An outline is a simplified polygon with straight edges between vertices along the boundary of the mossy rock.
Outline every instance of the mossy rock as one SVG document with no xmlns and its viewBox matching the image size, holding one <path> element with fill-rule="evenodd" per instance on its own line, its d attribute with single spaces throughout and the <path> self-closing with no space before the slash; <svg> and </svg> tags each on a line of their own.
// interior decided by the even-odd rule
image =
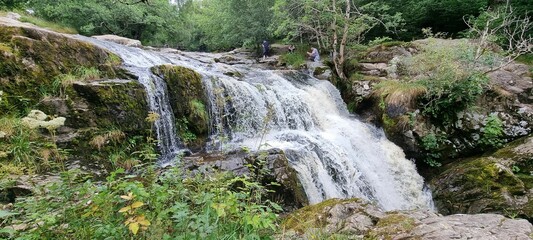
<svg viewBox="0 0 533 240">
<path fill-rule="evenodd" d="M 286 230 L 290 230 L 298 232 L 303 233 L 310 229 L 324 228 L 327 224 L 328 211 L 334 206 L 339 204 L 351 202 L 359 202 L 359 199 L 330 199 L 314 205 L 310 205 L 300 209 L 292 213 L 285 218 L 282 223 L 282 228 Z"/>
<path fill-rule="evenodd" d="M 118 58 L 115 55 L 93 45 L 64 35 L 40 29 L 5 26 L 0 25 L 0 81 L 2 89 L 12 102 L 15 109 L 0 109 L 4 111 L 18 111 L 21 115 L 28 106 L 32 106 L 39 102 L 44 95 L 45 90 L 53 88 L 52 84 L 57 75 L 70 73 L 81 67 L 90 68 L 97 68 L 101 70 L 103 76 L 115 77 L 120 62 L 109 60 Z M 25 100 L 22 104 L 20 98 Z"/>
<path fill-rule="evenodd" d="M 207 110 L 207 99 L 202 81 L 201 75 L 191 69 L 179 66 L 167 65 L 161 65 L 151 69 L 153 73 L 164 79 L 167 85 L 170 100 L 179 131 L 190 131 L 197 136 L 198 139 L 203 139 L 207 137 L 209 120 Z M 185 121 L 187 126 L 181 126 Z"/>
<path fill-rule="evenodd" d="M 506 215 L 515 215 L 531 219 L 533 215 L 533 178 L 530 171 L 533 167 L 533 136 L 509 144 L 504 148 L 492 154 L 481 157 L 467 159 L 449 164 L 444 171 L 430 182 L 433 187 L 434 199 L 438 209 L 444 214 L 463 213 L 498 213 Z"/>
<path fill-rule="evenodd" d="M 73 113 L 72 117 L 80 119 L 92 118 L 93 123 L 83 124 L 91 127 L 97 127 L 114 126 L 126 132 L 131 132 L 142 131 L 146 129 L 150 129 L 150 124 L 145 119 L 147 116 L 149 109 L 146 99 L 146 94 L 143 86 L 139 83 L 135 81 L 121 80 L 123 81 L 101 81 L 88 84 L 82 83 L 75 83 L 73 87 L 78 96 L 88 105 L 87 111 L 78 111 L 78 113 Z"/>
<path fill-rule="evenodd" d="M 388 240 L 397 239 L 398 236 L 407 235 L 412 235 L 411 231 L 417 227 L 417 220 L 402 213 L 395 213 L 393 212 L 382 218 L 378 221 L 374 229 L 367 234 L 366 239 L 384 239 Z M 413 236 L 408 239 L 421 239 L 417 236 Z"/>
</svg>

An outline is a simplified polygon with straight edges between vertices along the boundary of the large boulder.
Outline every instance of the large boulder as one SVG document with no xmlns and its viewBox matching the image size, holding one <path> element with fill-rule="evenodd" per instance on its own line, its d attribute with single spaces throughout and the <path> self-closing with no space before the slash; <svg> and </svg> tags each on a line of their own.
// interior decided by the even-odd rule
<svg viewBox="0 0 533 240">
<path fill-rule="evenodd" d="M 384 212 L 369 203 L 359 199 L 351 199 L 345 200 L 331 199 L 319 204 L 305 207 L 287 216 L 282 224 L 283 233 L 277 236 L 278 239 L 401 239 L 513 239 L 530 239 L 533 235 L 533 225 L 524 219 L 510 219 L 500 215 L 492 214 L 458 215 L 442 216 L 431 211 L 421 210 Z"/>
<path fill-rule="evenodd" d="M 101 149 L 90 146 L 89 142 L 96 136 L 112 131 L 118 136 L 135 137 L 143 139 L 150 135 L 151 127 L 145 120 L 148 113 L 145 90 L 131 75 L 121 68 L 121 59 L 116 55 L 92 44 L 78 39 L 71 35 L 54 32 L 8 18 L 0 17 L 0 108 L 0 112 L 14 115 L 27 114 L 28 107 L 34 107 L 52 116 L 64 116 L 64 125 L 49 132 L 43 131 L 42 134 L 53 140 L 61 149 L 69 149 L 70 160 L 77 159 L 92 160 L 94 156 L 102 153 Z M 100 157 L 108 163 L 107 152 Z M 103 141 L 98 145 L 105 144 L 110 141 Z"/>
<path fill-rule="evenodd" d="M 5 24 L 0 20 L 0 84 L 6 96 L 13 98 L 11 103 L 16 104 L 22 99 L 32 104 L 39 102 L 48 91 L 52 91 L 54 81 L 58 75 L 72 73 L 81 68 L 95 68 L 100 70 L 102 76 L 115 77 L 120 61 L 113 61 L 119 57 L 91 44 L 77 40 L 66 35 L 36 28 Z"/>
<path fill-rule="evenodd" d="M 533 179 L 532 175 L 533 169 L 533 137 L 530 136 L 516 141 L 492 154 L 481 157 L 471 158 L 446 165 L 444 170 L 429 182 L 432 187 L 435 203 L 440 212 L 445 214 L 466 213 L 497 213 L 515 217 L 521 217 L 530 219 L 533 214 Z"/>
</svg>

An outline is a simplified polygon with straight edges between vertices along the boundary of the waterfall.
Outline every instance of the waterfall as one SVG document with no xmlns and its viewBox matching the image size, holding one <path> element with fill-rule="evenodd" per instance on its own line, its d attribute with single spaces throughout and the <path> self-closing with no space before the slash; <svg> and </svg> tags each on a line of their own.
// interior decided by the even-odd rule
<svg viewBox="0 0 533 240">
<path fill-rule="evenodd" d="M 91 38 L 80 36 L 75 36 L 79 39 L 90 42 L 96 45 L 109 50 L 122 58 L 124 62 L 123 67 L 131 73 L 138 77 L 138 81 L 143 85 L 146 91 L 148 104 L 151 112 L 157 113 L 159 117 L 154 123 L 158 147 L 160 154 L 160 158 L 162 162 L 167 162 L 171 161 L 181 152 L 185 151 L 182 144 L 176 135 L 175 126 L 175 121 L 168 95 L 165 81 L 151 72 L 150 67 L 170 63 L 170 60 L 159 55 L 148 52 L 141 49 L 126 47 L 122 45 L 110 42 L 102 41 Z"/>
<path fill-rule="evenodd" d="M 223 63 L 216 63 L 212 60 L 221 54 L 193 53 L 163 53 L 132 48 L 83 37 L 78 37 L 118 54 L 124 61 L 125 68 L 139 77 L 139 81 L 144 85 L 148 93 L 151 110 L 161 115 L 160 122 L 156 123 L 158 138 L 162 154 L 176 153 L 182 147 L 174 132 L 174 122 L 166 91 L 165 83 L 150 72 L 149 67 L 164 64 L 175 64 L 193 69 L 202 75 L 208 98 L 211 126 L 210 140 L 207 144 L 207 150 L 228 151 L 244 147 L 254 150 L 265 150 L 271 148 L 280 148 L 285 152 L 291 166 L 296 170 L 310 202 L 317 203 L 330 198 L 343 198 L 358 197 L 377 202 L 385 210 L 424 208 L 432 208 L 432 200 L 430 192 L 425 188 L 422 177 L 418 174 L 414 163 L 406 158 L 401 148 L 387 140 L 382 130 L 362 122 L 349 113 L 336 88 L 330 82 L 318 80 L 306 74 L 296 71 L 262 70 L 248 63 L 231 66 Z M 239 72 L 238 77 L 228 76 L 227 72 Z"/>
<path fill-rule="evenodd" d="M 210 100 L 215 101 L 223 97 L 225 104 L 212 104 L 214 121 L 219 127 L 213 128 L 213 147 L 220 147 L 230 149 L 245 147 L 255 150 L 260 149 L 279 148 L 284 150 L 293 168 L 297 171 L 310 203 L 317 203 L 330 198 L 341 198 L 360 197 L 377 202 L 384 210 L 423 208 L 432 208 L 431 194 L 424 187 L 423 178 L 417 173 L 414 163 L 406 159 L 402 150 L 387 139 L 381 130 L 360 121 L 350 115 L 336 88 L 327 81 L 321 81 L 302 73 L 278 71 L 254 71 L 247 74 L 244 81 L 239 81 L 229 78 L 222 78 L 206 83 Z"/>
</svg>

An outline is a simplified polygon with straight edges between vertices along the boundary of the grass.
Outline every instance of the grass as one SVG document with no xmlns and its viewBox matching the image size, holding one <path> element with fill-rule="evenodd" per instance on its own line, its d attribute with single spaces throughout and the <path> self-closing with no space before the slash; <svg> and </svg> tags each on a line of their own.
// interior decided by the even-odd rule
<svg viewBox="0 0 533 240">
<path fill-rule="evenodd" d="M 50 30 L 61 33 L 73 34 L 77 34 L 78 33 L 74 28 L 62 25 L 57 23 L 53 23 L 37 17 L 28 15 L 24 15 L 20 14 L 22 15 L 20 19 L 18 19 L 22 22 L 25 22 L 33 24 L 39 27 L 41 27 Z"/>
<path fill-rule="evenodd" d="M 289 53 L 289 52 L 285 53 L 280 56 L 280 61 L 288 66 L 291 66 L 297 68 L 306 63 L 307 59 L 306 57 L 307 55 L 307 51 L 309 51 L 309 45 L 299 44 L 292 44 L 296 47 L 293 53 Z"/>
<path fill-rule="evenodd" d="M 297 52 L 293 53 L 287 53 L 283 54 L 280 56 L 280 60 L 288 66 L 297 67 L 301 66 L 301 65 L 305 64 L 306 60 L 305 55 L 304 55 L 300 53 Z"/>
<path fill-rule="evenodd" d="M 75 71 L 75 75 L 78 76 L 84 81 L 97 80 L 101 78 L 101 72 L 97 69 L 93 67 L 88 68 L 86 67 L 78 67 Z"/>
<path fill-rule="evenodd" d="M 384 100 L 387 105 L 392 105 L 408 107 L 413 107 L 417 99 L 427 93 L 428 90 L 426 86 L 420 82 L 411 82 L 389 81 L 384 81 L 376 86 L 375 94 L 384 97 Z"/>
</svg>

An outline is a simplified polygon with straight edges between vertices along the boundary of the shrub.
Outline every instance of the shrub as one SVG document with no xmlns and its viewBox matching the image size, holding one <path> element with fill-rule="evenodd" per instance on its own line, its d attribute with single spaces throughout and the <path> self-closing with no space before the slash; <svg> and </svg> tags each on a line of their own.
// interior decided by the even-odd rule
<svg viewBox="0 0 533 240">
<path fill-rule="evenodd" d="M 503 146 L 504 140 L 500 138 L 504 135 L 503 126 L 503 122 L 499 119 L 497 115 L 490 115 L 486 120 L 485 126 L 482 130 L 482 133 L 479 142 L 483 147 L 490 148 L 495 148 Z"/>
<path fill-rule="evenodd" d="M 426 152 L 426 156 L 424 160 L 429 166 L 434 167 L 440 167 L 442 164 L 438 161 L 441 157 L 441 153 L 439 153 L 440 147 L 445 138 L 446 137 L 439 134 L 431 133 L 426 135 L 421 139 L 422 143 L 422 146 Z"/>
<path fill-rule="evenodd" d="M 23 239 L 129 239 L 136 235 L 136 239 L 267 239 L 277 228 L 275 212 L 281 210 L 278 205 L 262 198 L 266 192 L 264 187 L 247 177 L 236 177 L 226 173 L 217 172 L 210 174 L 185 177 L 184 173 L 176 167 L 158 176 L 152 168 L 148 168 L 147 172 L 142 176 L 134 178 L 126 176 L 117 178 L 123 171 L 118 171 L 111 174 L 103 184 L 81 179 L 79 172 L 71 171 L 62 174 L 62 181 L 46 186 L 47 191 L 39 192 L 33 196 L 21 199 L 15 205 L 15 209 L 20 215 L 10 217 L 5 224 L 9 225 L 25 222 L 29 227 L 15 232 L 15 237 Z"/>
<path fill-rule="evenodd" d="M 453 40 L 429 39 L 419 45 L 421 52 L 413 57 L 404 57 L 399 60 L 402 67 L 403 81 L 387 83 L 377 92 L 391 101 L 388 102 L 406 104 L 414 99 L 421 109 L 423 114 L 430 117 L 437 122 L 444 123 L 452 123 L 456 118 L 457 113 L 471 106 L 484 91 L 489 79 L 483 74 L 483 70 L 490 68 L 497 63 L 499 59 L 496 55 L 487 54 L 474 61 L 475 53 L 475 47 L 466 40 Z"/>
</svg>

